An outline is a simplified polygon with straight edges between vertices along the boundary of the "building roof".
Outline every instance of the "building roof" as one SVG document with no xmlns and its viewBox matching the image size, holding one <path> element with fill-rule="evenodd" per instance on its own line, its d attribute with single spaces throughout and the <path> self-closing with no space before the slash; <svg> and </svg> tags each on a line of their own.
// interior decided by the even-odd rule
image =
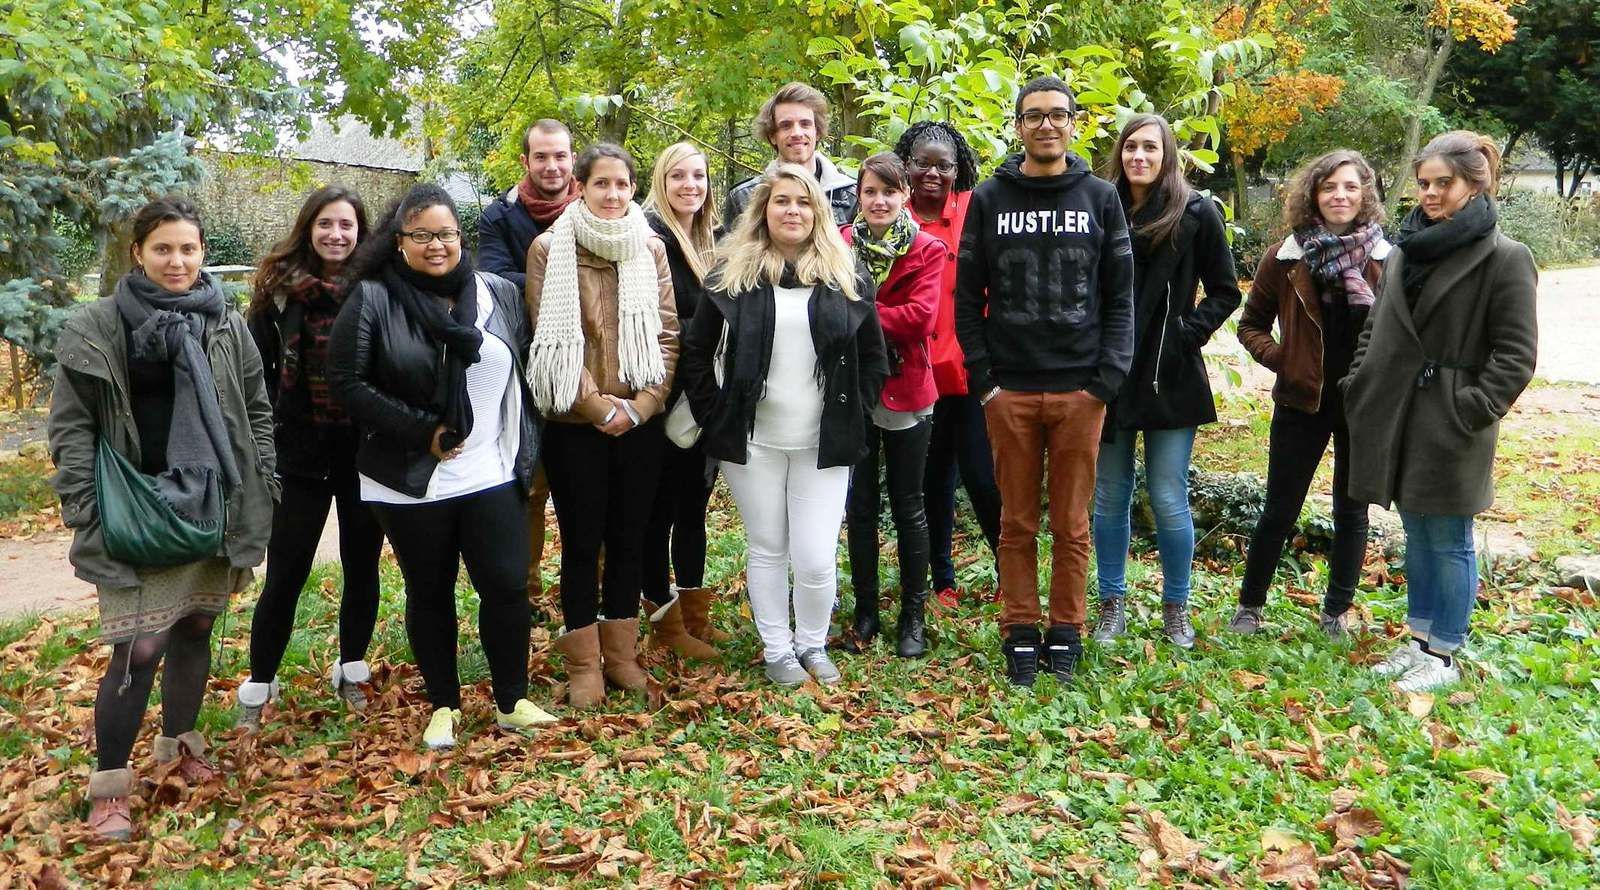
<svg viewBox="0 0 1600 890">
<path fill-rule="evenodd" d="M 375 136 L 366 125 L 352 117 L 347 116 L 336 119 L 315 118 L 307 137 L 288 148 L 288 155 L 296 160 L 315 161 L 415 173 L 422 171 L 425 161 L 421 140 L 409 133 L 398 138 Z"/>
</svg>

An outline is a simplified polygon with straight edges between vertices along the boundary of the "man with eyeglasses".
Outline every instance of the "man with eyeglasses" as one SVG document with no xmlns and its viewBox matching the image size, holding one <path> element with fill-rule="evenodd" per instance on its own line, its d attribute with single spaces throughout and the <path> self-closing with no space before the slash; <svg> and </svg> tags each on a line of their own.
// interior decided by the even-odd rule
<svg viewBox="0 0 1600 890">
<path fill-rule="evenodd" d="M 757 138 L 771 145 L 777 154 L 776 162 L 793 163 L 811 171 L 829 199 L 830 211 L 839 226 L 854 220 L 857 205 L 855 176 L 840 170 L 831 160 L 816 150 L 827 134 L 829 108 L 826 98 L 820 91 L 804 83 L 792 82 L 779 89 L 762 107 L 755 118 L 753 129 Z M 731 189 L 725 201 L 723 221 L 730 229 L 734 227 L 762 178 L 756 175 Z"/>
<path fill-rule="evenodd" d="M 1071 679 L 1081 656 L 1089 549 L 1089 508 L 1106 405 L 1116 395 L 1131 364 L 1133 340 L 1133 258 L 1125 216 L 1115 187 L 1091 175 L 1087 161 L 1070 152 L 1076 107 L 1069 87 L 1057 77 L 1038 77 L 1024 85 L 1015 103 L 1015 130 L 1024 147 L 974 190 L 962 232 L 955 299 L 957 336 L 966 358 L 970 390 L 982 399 L 1001 498 L 1001 527 L 997 560 L 1002 599 L 1001 626 L 1009 682 L 1030 687 L 1041 667 L 1063 682 Z M 1040 485 L 1047 484 L 1053 547 L 1047 630 L 1041 638 L 1036 538 L 1040 523 Z"/>
<path fill-rule="evenodd" d="M 579 190 L 573 175 L 574 156 L 570 131 L 563 123 L 552 119 L 540 119 L 524 133 L 524 151 L 519 160 L 525 174 L 519 183 L 483 210 L 479 221 L 478 268 L 506 277 L 521 290 L 526 288 L 526 268 L 531 244 L 578 198 Z M 529 595 L 537 610 L 543 593 L 541 567 L 549 486 L 541 461 L 532 482 L 529 505 L 531 559 L 527 583 Z"/>
</svg>

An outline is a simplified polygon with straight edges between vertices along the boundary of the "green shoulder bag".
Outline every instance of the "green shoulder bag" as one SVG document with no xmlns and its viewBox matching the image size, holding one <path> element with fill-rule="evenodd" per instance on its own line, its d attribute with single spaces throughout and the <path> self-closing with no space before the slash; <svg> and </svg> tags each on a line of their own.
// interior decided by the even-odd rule
<svg viewBox="0 0 1600 890">
<path fill-rule="evenodd" d="M 97 503 L 103 537 L 108 554 L 117 561 L 139 567 L 162 567 L 180 565 L 215 556 L 219 553 L 223 539 L 222 522 L 211 528 L 203 528 L 179 516 L 157 491 L 150 476 L 143 473 L 101 437 L 98 443 L 95 474 Z"/>
</svg>

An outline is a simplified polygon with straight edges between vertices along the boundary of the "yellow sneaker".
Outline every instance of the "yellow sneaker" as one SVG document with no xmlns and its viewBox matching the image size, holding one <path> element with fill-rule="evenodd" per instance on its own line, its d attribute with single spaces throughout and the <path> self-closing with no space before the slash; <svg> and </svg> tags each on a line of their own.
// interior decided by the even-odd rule
<svg viewBox="0 0 1600 890">
<path fill-rule="evenodd" d="M 519 700 L 510 713 L 496 711 L 498 727 L 507 731 L 523 732 L 535 727 L 552 725 L 559 722 L 559 719 L 543 710 L 525 698 Z"/>
<path fill-rule="evenodd" d="M 434 711 L 423 734 L 423 741 L 429 750 L 447 750 L 455 747 L 455 722 L 461 718 L 462 712 L 458 709 L 442 707 Z"/>
</svg>

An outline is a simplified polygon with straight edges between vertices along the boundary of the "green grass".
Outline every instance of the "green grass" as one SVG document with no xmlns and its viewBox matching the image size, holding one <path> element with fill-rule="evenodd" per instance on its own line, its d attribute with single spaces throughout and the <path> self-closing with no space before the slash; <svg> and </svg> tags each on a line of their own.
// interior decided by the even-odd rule
<svg viewBox="0 0 1600 890">
<path fill-rule="evenodd" d="M 285 667 L 286 697 L 259 742 L 231 737 L 231 689 L 243 673 L 249 601 L 235 603 L 202 722 L 231 773 L 224 791 L 142 793 L 134 809 L 145 834 L 125 863 L 81 837 L 82 777 L 91 766 L 82 735 L 102 661 L 85 620 L 0 625 L 6 669 L 0 676 L 0 751 L 9 761 L 0 865 L 25 869 L 29 853 L 60 862 L 66 874 L 87 882 L 118 876 L 165 887 L 325 884 L 339 874 L 362 885 L 393 886 L 457 879 L 473 886 L 662 886 L 667 875 L 692 876 L 706 884 L 878 887 L 944 874 L 955 884 L 983 877 L 996 886 L 1075 885 L 1094 873 L 1114 888 L 1139 885 L 1141 844 L 1124 835 L 1155 812 L 1202 845 L 1197 867 L 1219 868 L 1223 885 L 1260 886 L 1264 828 L 1281 829 L 1330 856 L 1330 793 L 1346 788 L 1377 823 L 1343 861 L 1378 869 L 1382 854 L 1408 862 L 1414 886 L 1437 887 L 1592 886 L 1600 877 L 1594 854 L 1575 843 L 1572 818 L 1597 818 L 1600 612 L 1547 595 L 1537 579 L 1512 580 L 1478 614 L 1463 697 L 1439 696 L 1423 719 L 1365 670 L 1403 619 L 1403 593 L 1393 588 L 1363 589 L 1360 601 L 1377 633 L 1345 648 L 1318 639 L 1309 608 L 1275 595 L 1269 635 L 1239 641 L 1221 634 L 1237 579 L 1213 566 L 1195 578 L 1201 642 L 1191 654 L 1158 644 L 1157 567 L 1147 558 L 1131 566 L 1137 601 L 1130 637 L 1112 649 L 1091 648 L 1080 683 L 1015 692 L 1001 685 L 994 606 L 969 604 L 934 619 L 935 654 L 922 662 L 893 659 L 882 644 L 868 657 L 842 658 L 846 687 L 777 692 L 760 680 L 754 632 L 727 599 L 718 618 L 739 635 L 721 664 L 687 673 L 657 661 L 664 699 L 647 707 L 622 701 L 524 741 L 493 735 L 471 598 L 462 582 L 463 676 L 471 689 L 462 747 L 452 754 L 423 758 L 417 744 L 425 709 L 404 641 L 398 574 L 389 564 L 375 653 L 382 695 L 368 718 L 348 720 L 333 705 L 324 674 L 335 638 L 337 570 L 319 570 L 309 582 Z M 713 518 L 714 579 L 739 570 L 737 527 L 721 513 Z M 553 699 L 548 624 L 536 629 L 534 699 Z M 1322 870 L 1323 886 L 1358 886 L 1355 868 Z M 966 572 L 993 571 L 967 548 Z M 148 776 L 147 740 L 135 760 Z"/>
<path fill-rule="evenodd" d="M 18 458 L 0 463 L 0 524 L 56 506 L 57 502 L 55 493 L 48 482 L 53 470 L 48 460 Z"/>
</svg>

